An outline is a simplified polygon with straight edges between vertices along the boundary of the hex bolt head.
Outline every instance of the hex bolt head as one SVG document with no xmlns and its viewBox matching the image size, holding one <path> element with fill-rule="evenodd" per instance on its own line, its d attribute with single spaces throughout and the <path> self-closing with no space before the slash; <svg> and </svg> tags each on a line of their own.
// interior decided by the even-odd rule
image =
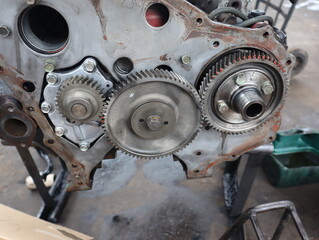
<svg viewBox="0 0 319 240">
<path fill-rule="evenodd" d="M 80 142 L 79 147 L 80 145 L 80 149 L 83 153 L 84 152 L 88 151 L 90 144 L 87 142 Z"/>
<path fill-rule="evenodd" d="M 56 135 L 61 137 L 62 136 L 65 134 L 65 129 L 62 127 L 56 127 L 55 130 Z"/>
<path fill-rule="evenodd" d="M 96 68 L 96 61 L 94 59 L 90 58 L 88 59 L 86 59 L 84 63 L 84 67 L 87 72 L 94 72 Z"/>
<path fill-rule="evenodd" d="M 265 95 L 269 95 L 273 93 L 274 89 L 274 88 L 270 82 L 268 81 L 267 81 L 263 84 L 262 89 L 262 90 Z"/>
<path fill-rule="evenodd" d="M 49 103 L 45 101 L 46 102 L 42 102 L 41 107 L 41 111 L 44 113 L 49 113 L 52 109 L 52 105 Z"/>
<path fill-rule="evenodd" d="M 56 85 L 58 83 L 59 79 L 59 77 L 57 75 L 53 74 L 49 74 L 46 76 L 46 80 L 49 85 Z"/>
<path fill-rule="evenodd" d="M 246 78 L 244 74 L 238 74 L 236 79 L 236 83 L 238 86 L 242 86 L 243 85 L 247 82 Z"/>
<path fill-rule="evenodd" d="M 181 62 L 185 65 L 186 65 L 190 64 L 191 60 L 191 57 L 188 55 L 183 55 L 181 58 Z"/>
<path fill-rule="evenodd" d="M 56 61 L 53 59 L 47 59 L 44 66 L 45 72 L 46 72 L 50 73 L 54 71 L 56 66 Z"/>
<path fill-rule="evenodd" d="M 0 25 L 0 36 L 4 38 L 8 37 L 10 34 L 10 29 L 6 26 L 2 25 L 1 27 Z"/>
<path fill-rule="evenodd" d="M 146 120 L 147 125 L 150 130 L 154 131 L 158 130 L 162 127 L 161 118 L 159 116 L 155 115 L 151 116 L 149 116 Z"/>
<path fill-rule="evenodd" d="M 220 113 L 224 113 L 228 111 L 229 109 L 229 108 L 226 102 L 222 101 L 219 101 L 218 104 L 218 109 Z"/>
</svg>

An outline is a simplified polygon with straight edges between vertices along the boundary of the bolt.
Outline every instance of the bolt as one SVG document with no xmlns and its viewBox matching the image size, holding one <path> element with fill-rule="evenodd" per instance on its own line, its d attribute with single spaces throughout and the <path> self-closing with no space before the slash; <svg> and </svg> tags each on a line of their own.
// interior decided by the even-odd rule
<svg viewBox="0 0 319 240">
<path fill-rule="evenodd" d="M 52 109 L 52 107 L 50 103 L 45 101 L 43 103 L 42 101 L 41 107 L 41 111 L 44 113 L 49 113 Z"/>
<path fill-rule="evenodd" d="M 21 143 L 20 146 L 24 148 L 27 146 L 25 143 Z"/>
<path fill-rule="evenodd" d="M 87 72 L 93 72 L 95 70 L 96 66 L 96 61 L 94 59 L 90 58 L 88 59 L 86 59 L 84 63 L 84 67 Z"/>
<path fill-rule="evenodd" d="M 229 108 L 226 102 L 224 101 L 219 101 L 218 104 L 218 109 L 220 113 L 224 113 L 228 111 L 229 109 Z"/>
<path fill-rule="evenodd" d="M 87 113 L 87 109 L 83 104 L 77 103 L 78 104 L 74 104 L 71 109 L 72 112 L 75 116 L 80 117 L 85 116 Z"/>
<path fill-rule="evenodd" d="M 36 0 L 26 0 L 26 2 L 28 5 L 32 5 L 36 3 Z"/>
<path fill-rule="evenodd" d="M 62 127 L 56 127 L 55 130 L 56 135 L 61 137 L 62 136 L 65 134 L 65 129 Z"/>
<path fill-rule="evenodd" d="M 4 38 L 9 36 L 10 34 L 10 29 L 6 26 L 2 25 L 4 26 L 0 26 L 0 35 Z"/>
<path fill-rule="evenodd" d="M 48 74 L 46 77 L 46 79 L 48 83 L 48 84 L 53 85 L 57 84 L 59 80 L 59 77 L 57 75 L 53 74 Z"/>
<path fill-rule="evenodd" d="M 262 89 L 262 90 L 265 95 L 269 95 L 273 93 L 274 89 L 274 88 L 270 82 L 268 81 L 267 81 L 263 84 Z"/>
<path fill-rule="evenodd" d="M 89 147 L 90 144 L 87 142 L 80 142 L 79 147 L 80 145 L 80 149 L 83 153 L 84 152 L 88 151 Z"/>
<path fill-rule="evenodd" d="M 14 112 L 14 107 L 10 106 L 6 109 L 10 112 Z"/>
<path fill-rule="evenodd" d="M 240 86 L 244 85 L 246 83 L 246 79 L 244 74 L 238 74 L 236 80 L 236 84 Z"/>
<path fill-rule="evenodd" d="M 55 70 L 56 62 L 54 59 L 47 59 L 44 66 L 45 71 L 49 73 L 53 72 Z"/>
<path fill-rule="evenodd" d="M 162 126 L 161 119 L 159 116 L 155 115 L 153 116 L 149 116 L 146 120 L 147 125 L 150 130 L 154 131 L 158 130 Z"/>
<path fill-rule="evenodd" d="M 186 65 L 190 64 L 191 60 L 191 57 L 188 55 L 183 55 L 181 58 L 181 62 L 185 65 Z"/>
</svg>

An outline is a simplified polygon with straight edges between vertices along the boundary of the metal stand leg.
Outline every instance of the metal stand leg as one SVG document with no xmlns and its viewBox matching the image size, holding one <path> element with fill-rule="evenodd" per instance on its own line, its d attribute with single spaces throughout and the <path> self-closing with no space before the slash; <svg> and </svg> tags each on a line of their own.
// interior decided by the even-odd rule
<svg viewBox="0 0 319 240">
<path fill-rule="evenodd" d="M 49 191 L 48 191 L 43 182 L 43 180 L 33 159 L 28 148 L 25 148 L 20 146 L 16 146 L 17 149 L 23 162 L 26 167 L 28 172 L 32 178 L 43 201 L 44 202 L 37 216 L 38 217 L 45 220 L 56 223 L 58 219 L 61 214 L 63 209 L 70 194 L 69 192 L 66 192 L 67 184 L 67 176 L 68 174 L 64 163 L 61 161 L 62 168 L 57 176 L 54 184 Z"/>
</svg>

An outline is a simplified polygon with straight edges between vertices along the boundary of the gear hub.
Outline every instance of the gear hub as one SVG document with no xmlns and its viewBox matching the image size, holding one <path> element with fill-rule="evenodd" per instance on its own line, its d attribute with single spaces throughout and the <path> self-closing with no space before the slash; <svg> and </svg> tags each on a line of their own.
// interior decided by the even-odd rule
<svg viewBox="0 0 319 240">
<path fill-rule="evenodd" d="M 99 85 L 94 80 L 87 77 L 82 77 L 76 76 L 68 79 L 63 82 L 58 91 L 56 101 L 58 108 L 60 112 L 67 120 L 71 122 L 80 124 L 87 123 L 91 121 L 98 120 L 102 113 L 104 104 L 104 99 Z"/>
</svg>

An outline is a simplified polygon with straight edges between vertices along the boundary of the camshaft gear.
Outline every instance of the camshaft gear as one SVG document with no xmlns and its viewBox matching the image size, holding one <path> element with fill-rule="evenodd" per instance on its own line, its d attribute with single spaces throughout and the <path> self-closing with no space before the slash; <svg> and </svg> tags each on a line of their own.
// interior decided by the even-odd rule
<svg viewBox="0 0 319 240">
<path fill-rule="evenodd" d="M 196 90 L 193 86 L 180 76 L 172 72 L 161 70 L 146 70 L 130 75 L 125 81 L 121 81 L 123 85 L 113 92 L 109 99 L 105 111 L 105 129 L 110 141 L 119 149 L 130 155 L 143 158 L 156 158 L 175 153 L 192 141 L 200 129 L 201 123 L 200 98 Z"/>
<path fill-rule="evenodd" d="M 87 77 L 79 76 L 73 76 L 63 82 L 60 87 L 57 93 L 56 99 L 56 103 L 59 110 L 62 115 L 69 121 L 73 123 L 79 124 L 88 123 L 92 121 L 98 120 L 102 113 L 104 106 L 105 99 L 101 90 L 101 86 L 95 81 Z"/>
<path fill-rule="evenodd" d="M 285 68 L 272 57 L 262 51 L 241 49 L 237 50 L 225 55 L 213 63 L 212 67 L 208 71 L 200 87 L 200 94 L 202 98 L 201 106 L 203 111 L 204 118 L 211 127 L 218 131 L 228 134 L 238 134 L 254 130 L 273 117 L 276 112 L 281 109 L 288 89 L 288 78 Z"/>
</svg>

